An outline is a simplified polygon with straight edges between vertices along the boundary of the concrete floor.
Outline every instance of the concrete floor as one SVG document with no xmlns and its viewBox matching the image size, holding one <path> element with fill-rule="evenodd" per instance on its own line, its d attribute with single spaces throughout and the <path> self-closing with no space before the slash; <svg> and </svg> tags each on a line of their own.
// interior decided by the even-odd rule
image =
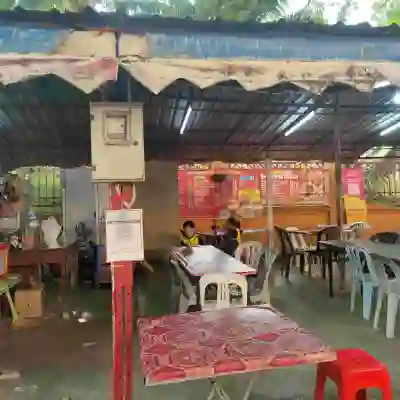
<svg viewBox="0 0 400 400">
<path fill-rule="evenodd" d="M 83 400 L 97 400 L 110 399 L 111 343 L 110 315 L 111 295 L 109 288 L 95 291 L 87 289 L 73 294 L 63 303 L 53 301 L 48 318 L 44 319 L 39 327 L 13 331 L 9 327 L 9 321 L 2 321 L 0 328 L 0 369 L 20 371 L 21 379 L 0 380 L 0 399 L 14 400 L 21 399 L 56 400 L 62 399 Z M 371 322 L 363 321 L 360 308 L 352 315 L 349 311 L 349 294 L 343 294 L 333 299 L 328 298 L 326 283 L 318 278 L 311 279 L 294 275 L 289 284 L 280 279 L 273 297 L 273 305 L 304 327 L 316 333 L 330 345 L 338 348 L 351 347 L 362 347 L 389 366 L 393 379 L 394 399 L 400 399 L 400 381 L 393 378 L 400 374 L 400 323 L 397 330 L 399 339 L 387 340 L 384 335 L 383 324 L 386 318 L 382 314 L 382 330 L 373 331 Z M 270 372 L 263 374 L 250 400 L 311 399 L 315 380 L 315 367 L 299 367 Z M 203 381 L 149 388 L 144 388 L 138 364 L 135 356 L 134 400 L 206 400 L 209 389 L 208 383 Z M 155 315 L 167 312 L 168 284 L 164 273 L 160 271 L 153 275 L 148 289 L 149 313 Z M 93 319 L 82 325 L 74 320 L 64 321 L 59 314 L 66 309 L 75 309 L 92 312 Z M 239 399 L 247 376 L 234 379 L 228 378 L 223 381 L 233 400 Z M 331 383 L 327 385 L 327 399 L 336 399 L 336 389 Z M 380 399 L 379 395 L 372 393 L 371 399 Z M 50 293 L 48 298 L 54 298 Z M 136 346 L 134 353 L 138 354 Z"/>
</svg>

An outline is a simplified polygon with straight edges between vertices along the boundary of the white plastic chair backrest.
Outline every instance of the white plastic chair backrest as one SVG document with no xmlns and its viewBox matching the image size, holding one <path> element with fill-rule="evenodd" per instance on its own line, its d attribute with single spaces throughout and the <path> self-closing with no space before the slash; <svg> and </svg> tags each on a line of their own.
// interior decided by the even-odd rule
<svg viewBox="0 0 400 400">
<path fill-rule="evenodd" d="M 397 263 L 392 260 L 391 259 L 379 256 L 373 256 L 373 259 L 375 263 L 376 268 L 376 272 L 379 278 L 389 283 L 389 282 L 393 283 L 396 279 L 398 283 L 399 282 L 400 276 L 400 267 Z M 394 276 L 389 277 L 387 267 L 390 269 Z"/>
<path fill-rule="evenodd" d="M 353 246 L 346 245 L 346 263 L 350 268 L 352 275 L 358 275 L 361 267 L 361 262 L 358 258 L 358 254 L 355 247 Z"/>
<path fill-rule="evenodd" d="M 379 281 L 377 273 L 375 269 L 374 263 L 370 254 L 364 249 L 360 247 L 356 246 L 346 246 L 346 255 L 348 259 L 348 262 L 352 269 L 353 276 L 363 282 L 366 281 L 372 282 L 374 284 L 378 285 Z M 364 267 L 368 268 L 368 273 L 364 272 Z"/>
<path fill-rule="evenodd" d="M 262 253 L 262 244 L 257 241 L 248 241 L 240 244 L 235 252 L 235 258 L 240 261 L 243 261 L 246 265 L 250 266 L 255 269 L 257 269 L 259 264 Z"/>
<path fill-rule="evenodd" d="M 265 248 L 263 254 L 263 265 L 259 269 L 256 276 L 255 281 L 254 288 L 259 294 L 262 298 L 270 298 L 269 293 L 269 277 L 271 273 L 273 265 L 276 259 L 277 255 L 276 251 L 273 249 Z"/>
<path fill-rule="evenodd" d="M 264 266 L 266 270 L 266 275 L 265 279 L 268 280 L 269 278 L 269 276 L 272 270 L 272 267 L 276 259 L 277 255 L 276 251 L 274 249 L 266 248 L 265 247 L 263 254 L 264 262 Z"/>
<path fill-rule="evenodd" d="M 364 227 L 365 223 L 363 222 L 355 222 L 351 224 L 350 224 L 349 228 L 353 230 L 357 230 L 364 229 Z"/>
<path fill-rule="evenodd" d="M 245 277 L 237 274 L 232 274 L 226 276 L 228 288 L 228 292 L 229 298 L 228 296 L 229 307 L 247 306 L 247 299 L 248 295 L 247 286 L 247 282 Z M 236 301 L 233 303 L 230 302 L 230 287 L 231 285 L 235 285 L 239 288 L 241 293 L 241 297 L 239 301 Z"/>
<path fill-rule="evenodd" d="M 229 288 L 228 284 L 230 276 L 230 274 L 206 274 L 201 277 L 199 282 L 200 292 L 200 303 L 202 311 L 217 309 L 229 308 Z M 213 284 L 217 286 L 217 297 L 216 301 L 212 304 L 206 303 L 205 298 L 206 290 L 208 286 Z"/>
<path fill-rule="evenodd" d="M 364 230 L 365 224 L 364 222 L 357 222 L 350 224 L 349 229 L 352 233 L 352 235 L 354 238 L 355 239 L 361 236 L 361 232 Z"/>
<path fill-rule="evenodd" d="M 301 249 L 306 249 L 307 247 L 307 243 L 303 234 L 296 233 L 296 231 L 300 231 L 298 227 L 287 227 L 286 230 L 288 233 L 294 250 Z"/>
<path fill-rule="evenodd" d="M 181 282 L 184 295 L 189 299 L 190 298 L 195 294 L 195 291 L 189 279 L 185 273 L 179 261 L 176 257 L 177 256 L 172 256 L 170 260 L 171 264 L 174 266 L 176 274 Z"/>
</svg>

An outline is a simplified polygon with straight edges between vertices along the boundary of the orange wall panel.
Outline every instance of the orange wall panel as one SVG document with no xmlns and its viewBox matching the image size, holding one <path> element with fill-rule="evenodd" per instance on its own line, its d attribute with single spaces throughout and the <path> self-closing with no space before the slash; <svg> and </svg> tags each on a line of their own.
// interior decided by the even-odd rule
<svg viewBox="0 0 400 400">
<path fill-rule="evenodd" d="M 374 204 L 368 204 L 368 212 L 367 216 L 368 222 L 371 227 L 371 229 L 366 230 L 365 235 L 369 237 L 378 232 L 385 232 L 389 231 L 394 232 L 400 232 L 400 209 L 392 207 L 383 206 Z"/>
</svg>

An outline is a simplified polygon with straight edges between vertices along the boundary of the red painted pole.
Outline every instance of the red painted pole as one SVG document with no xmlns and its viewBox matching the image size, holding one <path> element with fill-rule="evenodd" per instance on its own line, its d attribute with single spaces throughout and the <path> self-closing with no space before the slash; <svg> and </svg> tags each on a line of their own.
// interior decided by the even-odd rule
<svg viewBox="0 0 400 400">
<path fill-rule="evenodd" d="M 133 385 L 132 374 L 132 300 L 134 261 L 126 261 L 111 263 L 112 288 L 112 304 L 113 354 L 113 400 L 132 400 Z M 109 191 L 109 203 L 110 209 L 115 210 L 126 208 L 131 208 L 134 202 L 134 192 L 132 184 L 110 184 Z"/>
</svg>

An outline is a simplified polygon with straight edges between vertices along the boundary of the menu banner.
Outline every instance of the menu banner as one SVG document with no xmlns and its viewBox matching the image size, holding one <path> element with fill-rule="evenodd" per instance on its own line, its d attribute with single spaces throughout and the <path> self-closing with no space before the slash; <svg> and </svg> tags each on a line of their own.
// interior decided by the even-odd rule
<svg viewBox="0 0 400 400">
<path fill-rule="evenodd" d="M 237 210 L 241 208 L 259 210 L 266 206 L 267 192 L 266 172 L 263 163 L 247 164 L 235 164 L 229 165 L 229 170 L 224 180 L 216 182 L 212 179 L 213 171 L 209 164 L 203 164 L 183 165 L 179 166 L 178 175 L 180 212 L 181 218 L 216 218 L 227 210 Z M 321 204 L 328 204 L 328 197 L 329 177 L 327 171 L 322 167 L 309 167 L 302 165 L 301 167 L 290 165 L 286 169 L 284 164 L 276 164 L 271 171 L 272 187 L 272 203 L 276 205 Z"/>
<path fill-rule="evenodd" d="M 364 170 L 361 168 L 342 168 L 342 175 L 343 191 L 344 195 L 352 197 L 356 197 L 360 199 L 365 200 L 365 191 Z"/>
</svg>

